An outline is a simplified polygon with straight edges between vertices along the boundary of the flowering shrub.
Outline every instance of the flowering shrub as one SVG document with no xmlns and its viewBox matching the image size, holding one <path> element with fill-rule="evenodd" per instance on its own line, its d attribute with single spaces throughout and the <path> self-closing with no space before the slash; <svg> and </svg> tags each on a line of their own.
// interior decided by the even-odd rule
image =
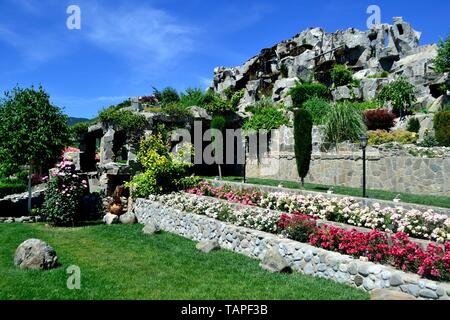
<svg viewBox="0 0 450 320">
<path fill-rule="evenodd" d="M 56 226 L 74 226 L 78 220 L 78 215 L 82 197 L 87 187 L 87 181 L 81 179 L 75 170 L 75 165 L 70 161 L 64 159 L 53 171 L 52 169 L 45 196 L 45 200 L 43 206 L 43 218 L 48 222 Z"/>
<path fill-rule="evenodd" d="M 279 231 L 285 231 L 288 237 L 296 240 L 302 242 L 306 242 L 309 240 L 309 236 L 314 233 L 316 226 L 315 220 L 308 216 L 300 213 L 293 213 L 292 215 L 286 214 L 282 214 L 277 224 Z"/>
<path fill-rule="evenodd" d="M 308 242 L 312 245 L 328 250 L 337 252 L 355 257 L 367 257 L 369 261 L 381 263 L 388 263 L 402 270 L 416 273 L 423 277 L 440 280 L 450 280 L 450 242 L 446 242 L 444 247 L 436 245 L 432 243 L 428 244 L 427 250 L 423 250 L 417 243 L 411 242 L 406 234 L 402 232 L 397 233 L 392 236 L 390 245 L 386 234 L 376 230 L 366 233 L 360 232 L 354 229 L 350 230 L 345 230 L 338 227 L 325 225 L 321 226 L 317 226 L 315 220 L 308 216 L 297 213 L 291 215 L 287 214 L 282 214 L 278 223 L 278 231 L 284 232 L 293 240 L 304 242 Z"/>
<path fill-rule="evenodd" d="M 363 206 L 350 197 L 338 198 L 330 198 L 320 195 L 302 195 L 279 192 L 264 193 L 255 189 L 247 190 L 234 190 L 229 186 L 213 187 L 207 181 L 202 181 L 197 187 L 187 190 L 189 193 L 214 197 L 238 203 L 291 213 L 300 212 L 311 217 L 323 220 L 334 221 L 360 227 L 364 227 L 385 232 L 403 232 L 413 237 L 427 239 L 443 243 L 450 240 L 450 219 L 447 215 L 439 214 L 430 210 L 423 212 L 414 209 L 408 210 L 401 207 L 388 207 L 382 208 L 377 202 L 371 206 Z"/>
<path fill-rule="evenodd" d="M 225 202 L 221 202 L 214 199 L 209 199 L 205 197 L 196 197 L 190 196 L 184 193 L 170 193 L 172 194 L 156 195 L 150 195 L 150 200 L 161 202 L 165 205 L 180 210 L 190 212 L 196 214 L 205 215 L 209 217 L 240 226 L 251 228 L 257 230 L 275 233 L 279 214 L 269 210 L 255 207 L 239 208 Z"/>
</svg>

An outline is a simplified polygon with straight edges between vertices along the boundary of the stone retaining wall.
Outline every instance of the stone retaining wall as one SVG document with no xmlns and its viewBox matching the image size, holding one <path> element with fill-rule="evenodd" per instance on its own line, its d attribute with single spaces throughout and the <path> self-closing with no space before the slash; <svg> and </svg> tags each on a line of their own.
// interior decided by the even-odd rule
<svg viewBox="0 0 450 320">
<path fill-rule="evenodd" d="M 418 151 L 418 149 L 397 146 L 392 149 L 380 147 L 368 147 L 367 152 L 367 188 L 371 189 L 416 194 L 423 194 L 445 196 L 450 196 L 450 148 L 441 148 Z M 337 149 L 324 150 L 318 128 L 314 128 L 313 135 L 313 152 L 309 173 L 305 180 L 307 182 L 325 185 L 337 185 L 358 188 L 362 187 L 362 152 L 355 144 L 340 144 Z M 282 180 L 299 181 L 296 165 L 294 150 L 293 129 L 285 127 L 272 131 L 268 152 L 258 157 L 250 152 L 247 158 L 246 168 L 248 177 L 261 178 L 268 178 Z M 427 152 L 434 153 L 435 157 L 426 156 Z"/>
<path fill-rule="evenodd" d="M 136 199 L 134 210 L 139 223 L 145 224 L 151 220 L 155 221 L 161 229 L 196 241 L 216 239 L 222 248 L 235 251 L 250 257 L 262 260 L 268 250 L 276 246 L 280 253 L 289 264 L 294 271 L 306 274 L 330 279 L 368 291 L 378 288 L 385 288 L 405 292 L 421 299 L 450 300 L 450 284 L 437 282 L 424 279 L 414 274 L 402 272 L 391 267 L 360 260 L 348 256 L 318 248 L 303 243 L 279 237 L 280 236 L 233 225 L 204 216 L 184 212 L 168 207 L 161 203 L 143 199 Z"/>
</svg>

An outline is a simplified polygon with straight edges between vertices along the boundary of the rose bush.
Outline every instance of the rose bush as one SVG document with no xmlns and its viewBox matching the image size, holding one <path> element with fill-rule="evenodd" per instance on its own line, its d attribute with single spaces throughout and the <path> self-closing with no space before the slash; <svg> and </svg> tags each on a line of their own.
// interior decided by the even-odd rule
<svg viewBox="0 0 450 320">
<path fill-rule="evenodd" d="M 65 159 L 52 170 L 50 176 L 45 195 L 45 199 L 42 210 L 42 213 L 44 220 L 55 226 L 74 226 L 78 221 L 82 197 L 87 187 L 87 181 L 81 179 L 79 175 L 76 173 L 75 166 L 71 161 Z"/>
<path fill-rule="evenodd" d="M 288 213 L 301 212 L 309 216 L 323 220 L 334 221 L 360 227 L 364 227 L 385 232 L 403 232 L 413 237 L 431 240 L 441 243 L 450 240 L 450 219 L 447 215 L 439 214 L 431 210 L 422 212 L 416 209 L 406 210 L 400 206 L 382 208 L 377 202 L 371 206 L 363 206 L 354 199 L 350 197 L 338 198 L 334 197 L 330 198 L 322 195 L 303 195 L 275 192 L 265 193 L 255 189 L 245 190 L 235 190 L 229 186 L 213 187 L 207 181 L 202 181 L 198 186 L 187 190 L 188 193 L 219 198 L 234 202 Z"/>
</svg>

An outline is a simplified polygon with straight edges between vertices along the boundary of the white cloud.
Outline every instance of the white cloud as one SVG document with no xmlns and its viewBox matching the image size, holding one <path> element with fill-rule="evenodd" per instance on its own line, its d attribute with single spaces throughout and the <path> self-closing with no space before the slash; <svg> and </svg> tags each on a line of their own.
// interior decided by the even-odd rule
<svg viewBox="0 0 450 320">
<path fill-rule="evenodd" d="M 85 27 L 88 40 L 102 49 L 127 59 L 136 67 L 148 69 L 159 68 L 161 64 L 171 64 L 181 56 L 193 50 L 194 46 L 193 36 L 196 30 L 188 26 L 178 23 L 175 18 L 164 11 L 145 6 L 112 8 L 94 6 L 82 11 L 82 32 Z"/>
</svg>

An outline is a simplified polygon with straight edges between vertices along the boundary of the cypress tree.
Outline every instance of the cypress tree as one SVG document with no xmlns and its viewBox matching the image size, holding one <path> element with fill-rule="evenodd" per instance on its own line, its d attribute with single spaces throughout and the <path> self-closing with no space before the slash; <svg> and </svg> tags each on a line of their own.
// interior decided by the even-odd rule
<svg viewBox="0 0 450 320">
<path fill-rule="evenodd" d="M 304 179 L 308 173 L 310 165 L 312 150 L 312 128 L 313 126 L 312 117 L 309 111 L 302 109 L 296 111 L 294 118 L 294 148 L 297 167 L 298 174 L 301 179 L 302 186 L 304 186 Z"/>
</svg>

